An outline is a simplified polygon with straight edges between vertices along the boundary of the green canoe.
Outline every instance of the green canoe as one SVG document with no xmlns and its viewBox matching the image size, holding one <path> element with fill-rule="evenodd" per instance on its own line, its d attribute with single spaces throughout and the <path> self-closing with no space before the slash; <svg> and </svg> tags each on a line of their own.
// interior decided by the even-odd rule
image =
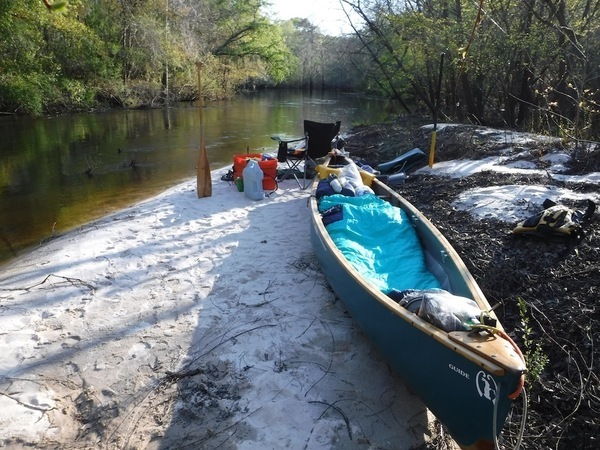
<svg viewBox="0 0 600 450">
<path fill-rule="evenodd" d="M 316 177 L 310 201 L 311 219 L 311 239 L 314 250 L 327 281 L 357 323 L 407 385 L 446 428 L 456 442 L 464 449 L 493 449 L 503 428 L 512 404 L 522 391 L 526 368 L 522 354 L 503 329 L 474 279 L 457 253 L 443 236 L 423 214 L 397 193 L 375 178 L 372 182 L 373 202 L 354 199 L 347 201 L 339 196 L 322 196 L 318 191 L 324 184 Z M 396 257 L 385 252 L 396 252 L 390 244 L 378 245 L 372 249 L 354 250 L 355 243 L 345 241 L 344 248 L 351 248 L 352 257 L 340 249 L 329 232 L 337 234 L 347 225 L 325 225 L 319 206 L 326 200 L 330 202 L 338 197 L 345 214 L 348 202 L 354 210 L 363 203 L 375 203 L 376 207 L 369 206 L 372 210 L 384 209 L 381 202 L 392 208 L 392 215 L 403 210 L 402 216 L 415 232 L 422 249 L 426 266 L 439 282 L 439 286 L 452 295 L 473 300 L 481 311 L 487 311 L 485 325 L 475 326 L 469 331 L 456 330 L 445 331 L 399 303 L 379 282 L 377 275 L 365 276 L 371 269 L 361 267 L 360 255 L 369 254 L 373 260 L 370 264 L 377 266 L 379 259 Z M 407 268 L 399 264 L 381 279 L 385 281 L 394 278 L 402 285 Z M 376 218 L 371 218 L 363 230 L 383 233 L 375 222 Z M 369 245 L 371 236 L 360 237 Z M 335 164 L 349 162 L 338 157 Z M 393 230 L 384 234 L 395 236 Z M 361 221 L 353 216 L 354 223 Z"/>
</svg>

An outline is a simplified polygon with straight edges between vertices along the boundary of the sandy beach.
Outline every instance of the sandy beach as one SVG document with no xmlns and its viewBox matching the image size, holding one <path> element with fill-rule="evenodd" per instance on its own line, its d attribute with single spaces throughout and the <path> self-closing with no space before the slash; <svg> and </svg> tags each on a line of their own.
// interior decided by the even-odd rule
<svg viewBox="0 0 600 450">
<path fill-rule="evenodd" d="M 5 267 L 0 279 L 0 442 L 6 448 L 264 448 L 412 448 L 424 444 L 432 435 L 433 418 L 419 400 L 409 393 L 354 324 L 323 279 L 308 239 L 309 216 L 307 206 L 309 191 L 300 190 L 292 179 L 281 183 L 278 191 L 262 201 L 252 201 L 220 178 L 225 169 L 213 171 L 213 196 L 197 199 L 195 180 L 187 181 L 153 198 L 54 239 Z"/>
</svg>

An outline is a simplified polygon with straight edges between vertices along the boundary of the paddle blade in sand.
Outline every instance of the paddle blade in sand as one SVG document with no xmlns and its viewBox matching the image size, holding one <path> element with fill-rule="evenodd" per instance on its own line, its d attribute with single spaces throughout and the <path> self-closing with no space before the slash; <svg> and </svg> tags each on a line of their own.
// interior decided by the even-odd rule
<svg viewBox="0 0 600 450">
<path fill-rule="evenodd" d="M 202 78 L 202 63 L 197 61 L 198 83 L 199 106 L 200 126 L 200 144 L 197 165 L 197 190 L 198 198 L 209 197 L 212 195 L 212 184 L 210 167 L 204 141 L 203 105 Z"/>
</svg>

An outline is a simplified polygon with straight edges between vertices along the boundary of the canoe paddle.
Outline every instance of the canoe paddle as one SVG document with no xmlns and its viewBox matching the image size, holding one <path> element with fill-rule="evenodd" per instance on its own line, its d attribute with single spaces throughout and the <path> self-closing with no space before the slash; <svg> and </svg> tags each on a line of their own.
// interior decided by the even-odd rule
<svg viewBox="0 0 600 450">
<path fill-rule="evenodd" d="M 442 52 L 440 56 L 440 62 L 439 75 L 437 89 L 436 97 L 433 114 L 433 118 L 434 122 L 433 126 L 433 130 L 429 155 L 429 167 L 433 167 L 434 162 L 436 141 L 437 127 L 437 119 L 442 80 L 443 68 L 445 53 Z"/>
<path fill-rule="evenodd" d="M 200 143 L 197 166 L 197 190 L 198 198 L 209 197 L 212 195 L 212 185 L 210 167 L 204 141 L 203 107 L 202 76 L 202 62 L 196 62 L 198 74 L 198 86 L 199 106 L 200 128 Z"/>
</svg>

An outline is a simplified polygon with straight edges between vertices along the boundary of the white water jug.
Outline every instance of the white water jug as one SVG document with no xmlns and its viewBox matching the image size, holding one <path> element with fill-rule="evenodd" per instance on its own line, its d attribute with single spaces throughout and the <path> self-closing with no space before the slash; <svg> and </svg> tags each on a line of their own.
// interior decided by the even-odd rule
<svg viewBox="0 0 600 450">
<path fill-rule="evenodd" d="M 247 197 L 253 200 L 262 200 L 265 196 L 262 184 L 263 176 L 263 172 L 256 160 L 249 160 L 246 166 L 243 170 L 243 180 L 244 192 Z"/>
</svg>

